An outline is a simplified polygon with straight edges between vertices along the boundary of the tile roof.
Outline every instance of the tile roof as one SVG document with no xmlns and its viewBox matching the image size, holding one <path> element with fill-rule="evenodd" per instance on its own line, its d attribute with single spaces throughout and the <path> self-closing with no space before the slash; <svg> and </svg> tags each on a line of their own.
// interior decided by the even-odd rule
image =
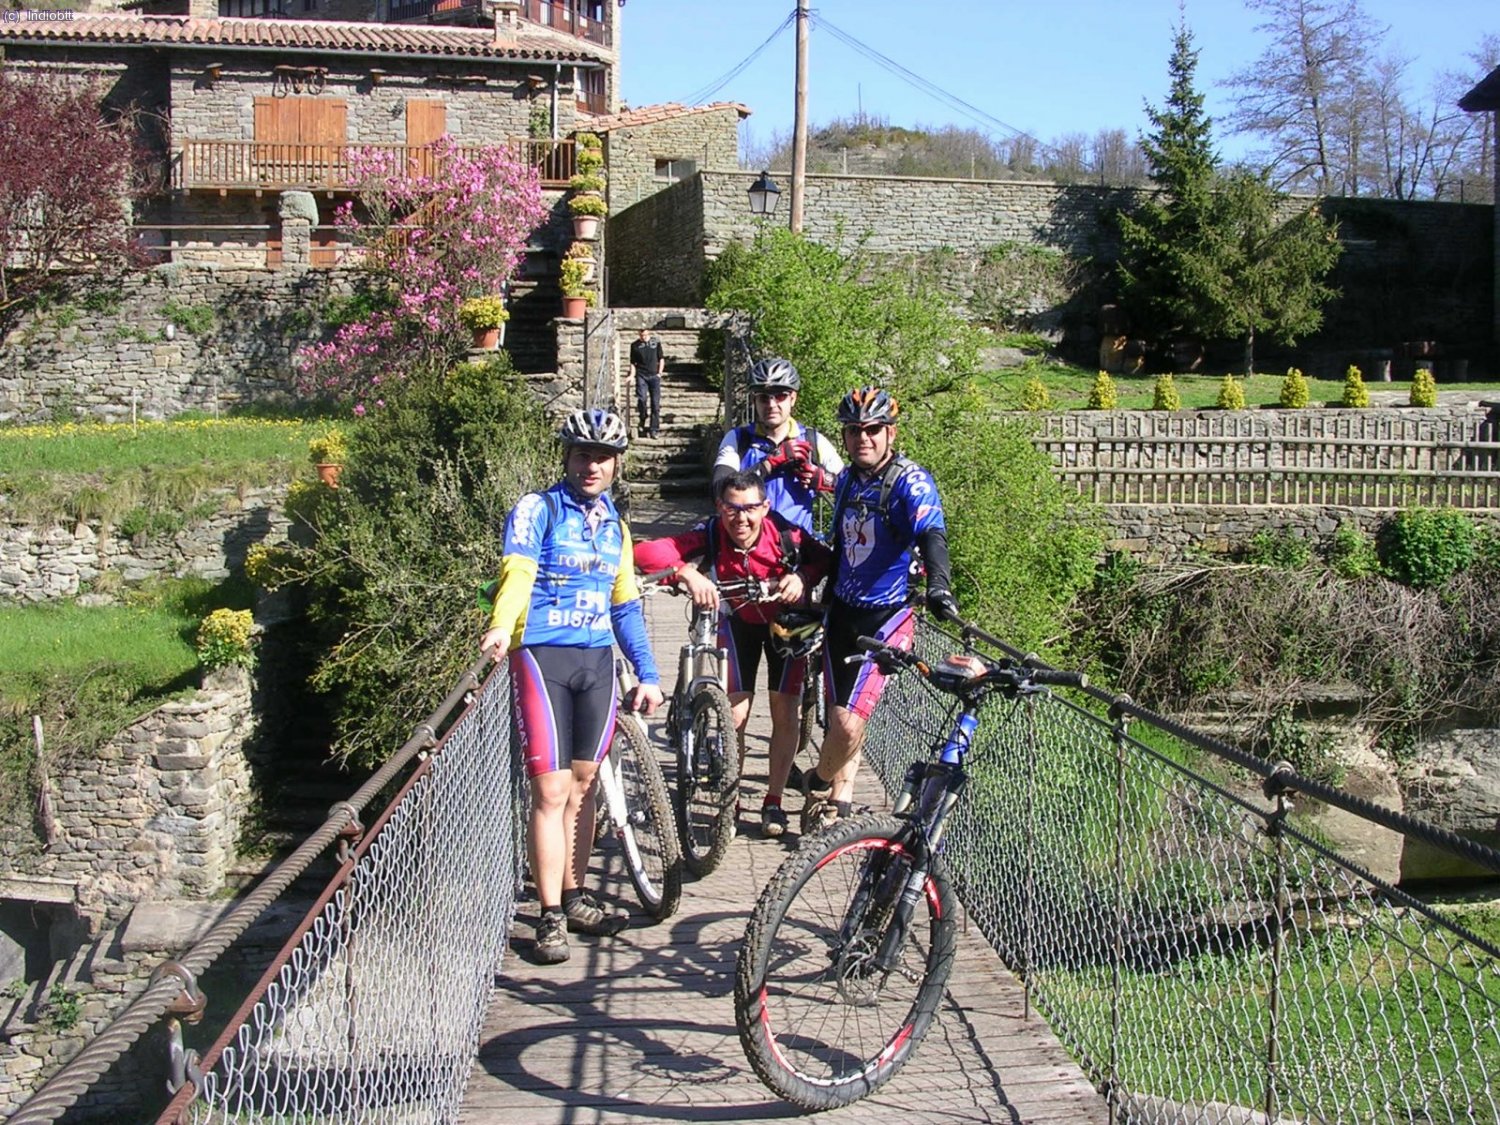
<svg viewBox="0 0 1500 1125">
<path fill-rule="evenodd" d="M 679 117 L 731 108 L 735 109 L 741 118 L 748 117 L 752 111 L 742 103 L 732 102 L 718 102 L 699 106 L 684 106 L 678 103 L 667 103 L 624 110 L 614 114 L 593 117 L 588 122 L 589 129 L 598 132 L 606 132 L 618 129 L 654 124 Z"/>
<path fill-rule="evenodd" d="M 1469 112 L 1500 109 L 1500 66 L 1492 71 L 1461 98 L 1458 103 L 1460 108 Z"/>
<path fill-rule="evenodd" d="M 582 42 L 544 32 L 529 32 L 525 25 L 515 30 L 513 43 L 496 44 L 492 28 L 290 19 L 210 18 L 183 16 L 148 16 L 113 13 L 79 13 L 70 19 L 7 21 L 0 23 L 0 43 L 115 43 L 119 44 L 259 48 L 294 48 L 342 53 L 374 53 L 500 60 L 598 62 L 602 59 L 585 48 Z"/>
</svg>

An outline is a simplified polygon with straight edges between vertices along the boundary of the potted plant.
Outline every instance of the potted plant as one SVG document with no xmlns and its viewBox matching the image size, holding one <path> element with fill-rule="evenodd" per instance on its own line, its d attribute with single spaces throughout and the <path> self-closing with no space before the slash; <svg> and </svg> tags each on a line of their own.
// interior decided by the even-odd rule
<svg viewBox="0 0 1500 1125">
<path fill-rule="evenodd" d="M 490 350 L 497 348 L 503 340 L 503 328 L 510 315 L 504 306 L 504 299 L 496 294 L 469 298 L 462 303 L 459 310 L 459 321 L 472 332 L 472 347 Z"/>
<path fill-rule="evenodd" d="M 320 480 L 330 488 L 337 488 L 339 475 L 347 453 L 347 446 L 342 432 L 336 428 L 330 428 L 327 432 L 309 442 L 309 458 L 316 467 Z"/>
<path fill-rule="evenodd" d="M 570 199 L 568 205 L 573 216 L 575 238 L 587 240 L 597 238 L 599 221 L 607 214 L 607 206 L 602 196 L 590 193 L 577 195 Z"/>
<path fill-rule="evenodd" d="M 590 240 L 597 237 L 598 223 L 607 213 L 607 206 L 603 197 L 606 183 L 602 142 L 596 134 L 584 132 L 576 135 L 575 175 L 570 179 L 570 187 L 575 193 L 568 203 L 574 219 L 575 238 Z"/>
<path fill-rule="evenodd" d="M 585 268 L 582 280 L 586 283 L 594 281 L 596 264 L 593 249 L 587 242 L 576 241 L 570 245 L 564 260 L 576 260 L 582 262 Z"/>
<path fill-rule="evenodd" d="M 589 288 L 585 275 L 587 268 L 583 259 L 572 257 L 565 257 L 560 264 L 560 286 L 563 298 L 563 317 L 570 319 L 579 319 L 585 316 L 587 308 L 594 303 L 594 295 Z"/>
</svg>

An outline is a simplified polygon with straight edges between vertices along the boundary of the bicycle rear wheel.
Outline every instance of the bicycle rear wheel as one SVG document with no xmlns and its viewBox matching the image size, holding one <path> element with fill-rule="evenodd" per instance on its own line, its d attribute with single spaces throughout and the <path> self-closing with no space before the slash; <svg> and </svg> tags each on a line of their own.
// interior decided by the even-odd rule
<svg viewBox="0 0 1500 1125">
<path fill-rule="evenodd" d="M 955 903 L 941 858 L 935 856 L 892 972 L 881 972 L 873 959 L 911 872 L 912 858 L 904 844 L 907 824 L 890 815 L 870 815 L 843 820 L 807 843 L 784 863 L 763 892 L 751 916 L 737 963 L 735 1002 L 737 1026 L 749 1062 L 762 1081 L 781 1098 L 810 1110 L 830 1109 L 860 1100 L 890 1080 L 916 1049 L 929 1028 L 952 968 L 956 945 Z"/>
<path fill-rule="evenodd" d="M 627 804 L 626 824 L 616 825 L 621 837 L 627 871 L 647 914 L 660 921 L 676 911 L 681 896 L 682 864 L 668 791 L 653 748 L 632 718 L 619 717 L 612 749 Z"/>
<path fill-rule="evenodd" d="M 809 658 L 809 664 L 804 681 L 800 704 L 798 745 L 793 758 L 806 756 L 810 762 L 809 769 L 816 766 L 817 748 L 814 744 L 815 739 L 820 743 L 826 720 L 822 690 L 821 666 L 815 655 Z"/>
<path fill-rule="evenodd" d="M 679 754 L 679 774 L 674 792 L 683 860 L 688 870 L 702 878 L 718 867 L 735 835 L 734 817 L 740 781 L 738 739 L 731 706 L 725 693 L 715 685 L 704 685 L 692 696 L 682 733 L 690 750 L 687 755 Z"/>
</svg>

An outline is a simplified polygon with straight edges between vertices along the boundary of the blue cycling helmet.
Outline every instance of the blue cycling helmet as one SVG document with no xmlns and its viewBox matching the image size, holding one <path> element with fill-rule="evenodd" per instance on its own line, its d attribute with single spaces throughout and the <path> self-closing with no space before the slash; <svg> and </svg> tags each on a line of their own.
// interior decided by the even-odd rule
<svg viewBox="0 0 1500 1125">
<path fill-rule="evenodd" d="M 576 445 L 590 445 L 603 447 L 622 453 L 629 443 L 626 425 L 617 413 L 600 408 L 586 410 L 582 409 L 573 411 L 564 422 L 558 434 L 558 438 L 566 448 Z"/>
</svg>

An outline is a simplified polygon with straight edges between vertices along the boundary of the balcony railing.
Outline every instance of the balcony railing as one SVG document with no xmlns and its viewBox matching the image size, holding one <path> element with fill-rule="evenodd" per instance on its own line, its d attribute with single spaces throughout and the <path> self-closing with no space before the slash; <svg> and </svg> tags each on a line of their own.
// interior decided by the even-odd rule
<svg viewBox="0 0 1500 1125">
<path fill-rule="evenodd" d="M 404 155 L 412 171 L 431 175 L 438 168 L 438 157 L 431 146 L 379 145 L 345 145 L 217 140 L 188 140 L 173 161 L 172 186 L 178 190 L 212 189 L 259 190 L 348 190 L 353 186 L 350 169 L 351 157 L 356 151 L 383 150 Z M 543 187 L 565 187 L 574 170 L 574 141 L 516 138 L 505 142 L 538 170 Z M 483 146 L 461 146 L 455 151 L 469 157 L 481 151 Z"/>
<path fill-rule="evenodd" d="M 612 44 L 608 26 L 602 21 L 590 18 L 582 12 L 569 0 L 521 0 L 519 14 L 522 19 L 558 32 L 575 36 L 607 47 Z M 391 5 L 386 22 L 403 22 L 413 20 L 425 20 L 434 15 L 481 8 L 482 0 L 411 0 Z"/>
</svg>

